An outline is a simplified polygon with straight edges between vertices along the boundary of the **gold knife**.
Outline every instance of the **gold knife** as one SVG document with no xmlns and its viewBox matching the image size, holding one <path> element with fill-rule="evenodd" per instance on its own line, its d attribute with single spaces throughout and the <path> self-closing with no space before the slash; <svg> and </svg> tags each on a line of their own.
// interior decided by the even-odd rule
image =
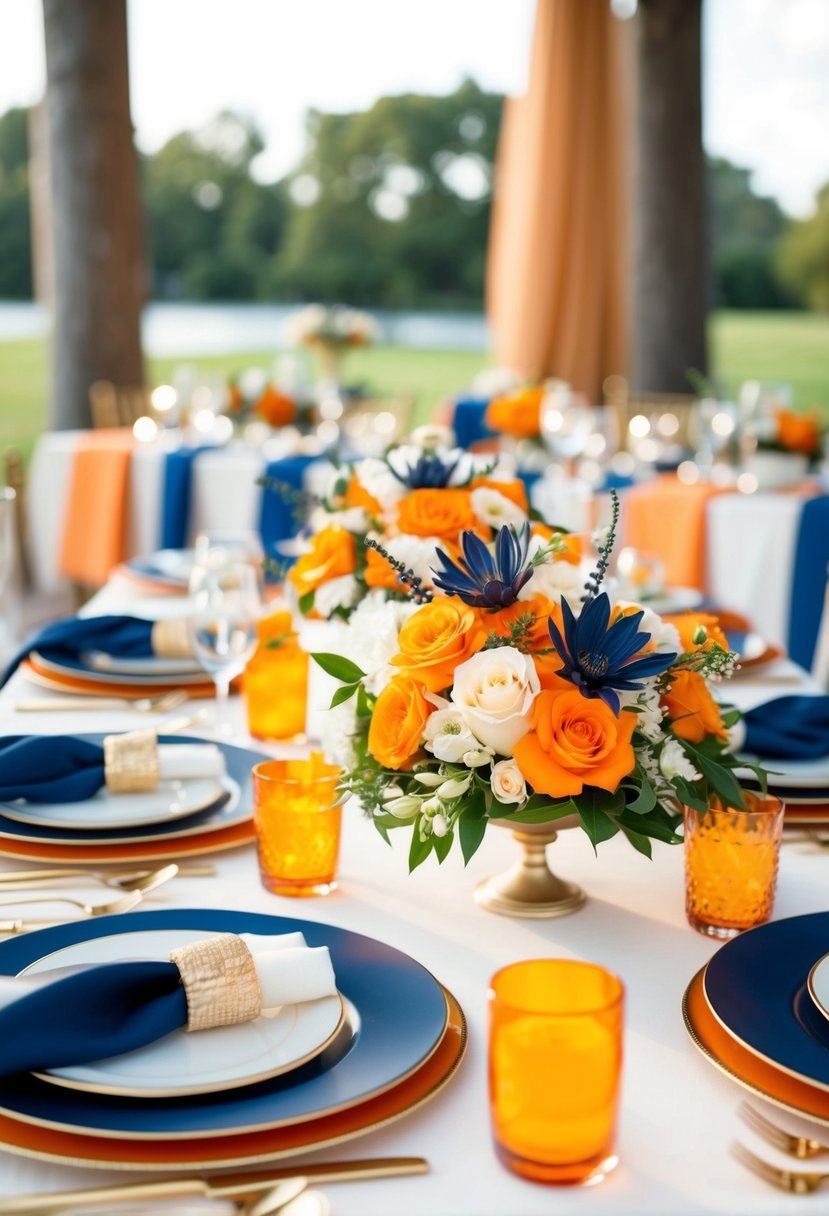
<svg viewBox="0 0 829 1216">
<path fill-rule="evenodd" d="M 11 1216 L 43 1212 L 56 1213 L 89 1204 L 104 1203 L 117 1203 L 185 1197 L 197 1197 L 215 1199 L 248 1197 L 286 1180 L 303 1179 L 307 1183 L 334 1183 L 426 1174 L 429 1168 L 427 1160 L 419 1157 L 401 1157 L 332 1162 L 227 1175 L 213 1179 L 198 1176 L 179 1179 L 166 1179 L 153 1182 L 118 1184 L 92 1189 L 49 1193 L 0 1199 L 0 1215 Z"/>
<path fill-rule="evenodd" d="M 57 880 L 72 879 L 78 880 L 89 877 L 97 877 L 111 879 L 135 877 L 145 874 L 155 867 L 149 865 L 139 866 L 130 869 L 100 870 L 84 869 L 79 866 L 62 868 L 56 867 L 32 870 L 11 870 L 0 872 L 0 889 L 8 884 L 49 882 Z M 179 865 L 177 877 L 213 877 L 216 871 L 213 865 L 186 865 Z"/>
</svg>

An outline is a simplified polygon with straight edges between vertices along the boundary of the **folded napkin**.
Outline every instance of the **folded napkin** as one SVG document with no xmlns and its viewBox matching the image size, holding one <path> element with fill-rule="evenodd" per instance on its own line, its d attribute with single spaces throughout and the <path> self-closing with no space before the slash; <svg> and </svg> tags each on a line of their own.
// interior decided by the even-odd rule
<svg viewBox="0 0 829 1216">
<path fill-rule="evenodd" d="M 299 496 L 303 491 L 305 475 L 312 464 L 319 460 L 318 456 L 296 454 L 269 462 L 265 470 L 265 487 L 261 501 L 259 527 L 263 550 L 268 557 L 284 562 L 284 557 L 279 550 L 279 544 L 296 536 L 300 528 L 295 507 L 296 498 L 287 489 Z M 280 492 L 279 486 L 286 486 L 286 491 Z"/>
<path fill-rule="evenodd" d="M 27 641 L 4 672 L 0 687 L 8 679 L 23 659 L 33 650 L 57 661 L 76 658 L 82 654 L 96 650 L 117 658 L 168 657 L 186 657 L 192 654 L 186 635 L 186 626 L 183 620 L 166 620 L 155 622 L 139 618 L 112 615 L 91 617 L 73 617 L 51 623 Z"/>
<path fill-rule="evenodd" d="M 190 527 L 192 474 L 194 460 L 204 452 L 214 450 L 213 444 L 191 447 L 183 446 L 166 454 L 165 458 L 159 545 L 160 549 L 182 549 L 187 546 Z"/>
<path fill-rule="evenodd" d="M 7 736 L 0 738 L 0 802 L 21 799 L 36 803 L 67 803 L 90 799 L 105 785 L 113 792 L 139 792 L 153 789 L 159 780 L 186 779 L 196 777 L 221 777 L 225 771 L 224 756 L 215 744 L 158 744 L 154 731 L 138 731 L 107 737 L 103 746 L 72 736 Z M 127 771 L 126 784 L 118 775 Z"/>
<path fill-rule="evenodd" d="M 829 754 L 829 695 L 790 695 L 775 699 L 754 708 L 743 715 L 746 733 L 742 750 L 765 759 L 818 759 Z"/>
<path fill-rule="evenodd" d="M 336 981 L 327 947 L 308 948 L 301 932 L 277 936 L 225 934 L 193 943 L 172 952 L 171 961 L 142 960 L 80 965 L 36 974 L 0 978 L 0 1076 L 90 1062 L 142 1048 L 178 1029 L 198 1030 L 248 1021 L 280 1006 L 336 995 Z"/>
<path fill-rule="evenodd" d="M 498 438 L 498 433 L 487 426 L 485 418 L 490 398 L 469 397 L 456 399 L 451 424 L 455 434 L 457 446 L 468 450 L 475 444 L 486 440 Z"/>
</svg>

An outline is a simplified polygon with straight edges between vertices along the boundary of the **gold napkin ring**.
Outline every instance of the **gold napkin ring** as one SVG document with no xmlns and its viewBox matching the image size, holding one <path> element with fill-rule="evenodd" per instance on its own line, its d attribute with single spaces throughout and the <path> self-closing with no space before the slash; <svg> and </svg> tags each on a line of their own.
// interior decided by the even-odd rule
<svg viewBox="0 0 829 1216">
<path fill-rule="evenodd" d="M 246 944 L 235 934 L 223 934 L 180 947 L 171 952 L 170 959 L 179 969 L 187 1001 L 188 1019 L 186 1030 L 192 1031 L 237 1024 L 255 1019 L 261 1013 L 261 992 L 253 958 Z"/>
<path fill-rule="evenodd" d="M 157 738 L 155 730 L 147 729 L 118 735 L 106 736 L 103 743 L 105 778 L 107 789 L 113 793 L 147 792 L 155 788 L 159 778 Z"/>
<path fill-rule="evenodd" d="M 188 634 L 186 619 L 157 620 L 153 625 L 151 633 L 151 646 L 154 656 L 162 658 L 193 658 L 193 653 Z"/>
</svg>

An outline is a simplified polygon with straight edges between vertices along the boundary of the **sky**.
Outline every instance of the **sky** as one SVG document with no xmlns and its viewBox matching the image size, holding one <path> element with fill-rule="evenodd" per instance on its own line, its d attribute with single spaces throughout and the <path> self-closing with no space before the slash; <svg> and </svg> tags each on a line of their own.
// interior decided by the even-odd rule
<svg viewBox="0 0 829 1216">
<path fill-rule="evenodd" d="M 222 108 L 251 114 L 264 132 L 267 147 L 255 169 L 262 180 L 273 180 L 291 170 L 303 154 L 304 115 L 308 108 L 345 112 L 367 108 L 380 95 L 409 92 L 449 93 L 468 75 L 490 90 L 519 94 L 525 89 L 535 0 L 194 0 L 128 0 L 132 111 L 139 148 L 153 152 L 178 130 L 203 126 Z M 816 189 L 829 179 L 829 0 L 704 0 L 704 140 L 707 150 L 752 170 L 755 190 L 774 196 L 792 216 L 811 214 Z M 45 78 L 41 0 L 0 0 L 0 114 L 13 105 L 28 105 L 41 97 Z"/>
</svg>

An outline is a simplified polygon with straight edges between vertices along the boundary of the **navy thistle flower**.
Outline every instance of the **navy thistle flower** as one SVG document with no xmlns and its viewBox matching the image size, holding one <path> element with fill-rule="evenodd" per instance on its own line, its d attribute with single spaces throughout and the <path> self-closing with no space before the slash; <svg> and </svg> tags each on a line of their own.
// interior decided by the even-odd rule
<svg viewBox="0 0 829 1216">
<path fill-rule="evenodd" d="M 554 646 L 564 663 L 558 674 L 572 681 L 586 698 L 601 698 L 618 717 L 621 707 L 618 692 L 639 691 L 645 686 L 640 681 L 664 672 L 677 657 L 675 653 L 658 652 L 635 658 L 650 640 L 651 634 L 638 631 L 644 611 L 622 616 L 610 625 L 611 604 L 607 594 L 603 592 L 585 603 L 579 616 L 575 616 L 565 597 L 561 601 L 564 630 L 564 637 L 551 618 L 548 623 L 549 633 Z"/>
<path fill-rule="evenodd" d="M 519 593 L 533 575 L 533 568 L 528 558 L 529 526 L 525 524 L 520 533 L 507 524 L 500 527 L 492 550 L 473 531 L 464 531 L 461 535 L 462 557 L 455 561 L 439 548 L 437 554 L 443 568 L 435 573 L 434 584 L 448 595 L 456 596 L 470 606 L 495 610 L 511 606 L 518 598 Z"/>
<path fill-rule="evenodd" d="M 402 469 L 397 469 L 391 460 L 387 460 L 388 467 L 399 482 L 410 490 L 431 488 L 436 489 L 446 488 L 457 468 L 463 453 L 459 452 L 452 461 L 446 461 L 436 454 L 422 453 L 415 463 L 406 464 Z"/>
</svg>

